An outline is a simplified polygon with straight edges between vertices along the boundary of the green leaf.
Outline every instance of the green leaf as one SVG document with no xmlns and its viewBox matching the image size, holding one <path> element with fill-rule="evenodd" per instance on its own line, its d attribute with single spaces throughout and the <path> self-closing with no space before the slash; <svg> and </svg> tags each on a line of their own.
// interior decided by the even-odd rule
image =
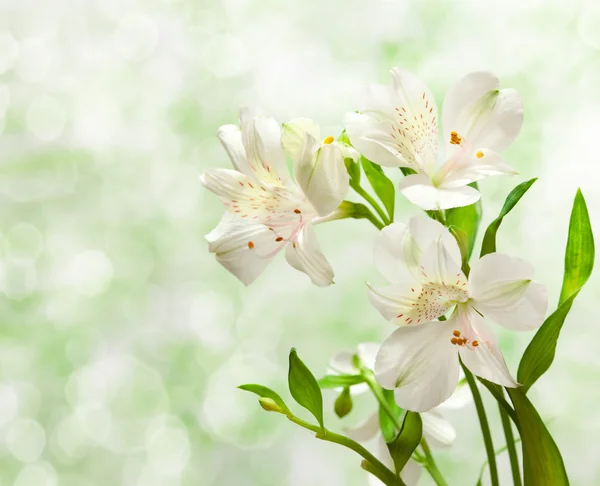
<svg viewBox="0 0 600 486">
<path fill-rule="evenodd" d="M 482 208 L 481 199 L 475 203 L 471 205 L 446 210 L 446 223 L 448 227 L 456 237 L 457 241 L 461 247 L 461 255 L 463 255 L 463 264 L 468 262 L 472 252 L 476 239 L 478 229 L 482 215 Z M 474 183 L 470 185 L 477 189 L 477 184 Z"/>
<path fill-rule="evenodd" d="M 350 186 L 354 188 L 360 185 L 361 173 L 360 165 L 351 158 L 345 158 L 344 163 L 350 178 Z"/>
<path fill-rule="evenodd" d="M 388 414 L 384 407 L 380 405 L 379 410 L 379 416 L 380 428 L 385 441 L 388 442 L 392 441 L 395 437 L 397 432 L 395 423 Z M 388 408 L 392 410 L 397 420 L 400 417 L 403 411 L 395 402 L 393 390 L 381 389 L 384 399 L 388 406 Z"/>
<path fill-rule="evenodd" d="M 289 357 L 289 362 L 288 383 L 290 392 L 295 401 L 300 405 L 310 411 L 317 420 L 323 430 L 324 429 L 323 416 L 323 401 L 321 391 L 317 381 L 313 374 L 298 356 L 295 348 L 292 348 Z"/>
<path fill-rule="evenodd" d="M 557 344 L 561 329 L 577 295 L 590 276 L 593 268 L 594 258 L 594 241 L 588 213 L 584 198 L 578 189 L 575 199 L 571 215 L 565 259 L 565 268 L 559 306 L 557 310 L 545 320 L 526 349 L 520 363 L 518 371 L 518 380 L 523 386 L 525 393 L 550 367 L 554 358 Z"/>
<path fill-rule="evenodd" d="M 339 418 L 343 418 L 351 412 L 353 405 L 349 387 L 345 387 L 341 393 L 337 398 L 334 404 L 334 410 L 336 414 Z"/>
<path fill-rule="evenodd" d="M 321 388 L 333 388 L 350 386 L 365 382 L 363 375 L 326 375 L 317 382 Z"/>
<path fill-rule="evenodd" d="M 572 210 L 569 227 L 569 232 L 565 256 L 565 266 L 563 282 L 559 303 L 563 303 L 580 290 L 590 277 L 593 269 L 595 253 L 594 240 L 587 207 L 583 196 L 580 189 L 576 194 Z"/>
<path fill-rule="evenodd" d="M 557 446 L 539 415 L 521 388 L 507 388 L 510 397 L 518 417 L 518 427 L 522 442 L 524 479 L 524 484 L 528 486 L 569 486 L 569 481 L 561 454 Z"/>
<path fill-rule="evenodd" d="M 511 191 L 507 197 L 498 217 L 489 225 L 485 233 L 482 244 L 480 257 L 496 251 L 496 234 L 505 216 L 511 211 L 521 198 L 538 178 L 533 178 L 518 185 Z"/>
<path fill-rule="evenodd" d="M 506 400 L 503 393 L 503 389 L 501 386 L 484 379 L 480 377 L 476 377 L 490 392 L 511 418 L 516 425 L 517 423 L 517 418 L 516 414 L 514 410 Z"/>
<path fill-rule="evenodd" d="M 405 415 L 401 431 L 398 434 L 392 441 L 387 443 L 390 454 L 393 460 L 396 472 L 400 472 L 404 467 L 421 441 L 422 435 L 422 421 L 419 413 L 407 411 Z"/>
<path fill-rule="evenodd" d="M 362 167 L 369 182 L 374 191 L 384 205 L 388 213 L 390 221 L 393 221 L 394 217 L 395 195 L 395 190 L 394 185 L 384 173 L 382 168 L 378 165 L 361 156 L 360 159 Z"/>
<path fill-rule="evenodd" d="M 287 415 L 291 414 L 291 412 L 281 397 L 274 391 L 264 386 L 256 384 L 247 384 L 238 386 L 239 389 L 253 393 L 264 399 L 272 400 L 283 412 L 283 413 Z M 261 406 L 265 408 L 262 401 Z"/>
</svg>

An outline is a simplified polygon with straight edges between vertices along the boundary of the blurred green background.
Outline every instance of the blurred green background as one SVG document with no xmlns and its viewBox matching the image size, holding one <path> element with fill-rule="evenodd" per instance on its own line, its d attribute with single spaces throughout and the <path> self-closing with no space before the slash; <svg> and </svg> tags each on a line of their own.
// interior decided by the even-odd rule
<svg viewBox="0 0 600 486">
<path fill-rule="evenodd" d="M 206 168 L 231 166 L 214 133 L 221 124 L 235 122 L 240 104 L 256 104 L 282 121 L 301 115 L 316 119 L 326 134 L 339 135 L 344 114 L 352 110 L 361 85 L 388 81 L 387 69 L 396 65 L 411 69 L 431 85 L 439 104 L 450 83 L 472 70 L 489 69 L 522 94 L 525 107 L 524 130 L 505 156 L 521 173 L 513 178 L 493 178 L 482 183 L 485 225 L 495 217 L 508 191 L 522 179 L 541 177 L 500 230 L 499 249 L 531 260 L 550 292 L 552 310 L 559 294 L 570 205 L 577 187 L 582 186 L 596 228 L 600 228 L 600 171 L 597 144 L 600 128 L 600 10 L 596 2 L 506 0 L 501 2 L 331 1 L 278 2 L 271 0 L 5 0 L 0 3 L 0 251 L 0 486 L 207 486 L 216 485 L 357 486 L 367 484 L 357 455 L 317 440 L 280 417 L 264 413 L 253 397 L 234 388 L 244 382 L 260 382 L 284 392 L 288 350 L 293 345 L 316 374 L 322 374 L 331 355 L 362 341 L 383 339 L 392 329 L 367 302 L 364 280 L 378 280 L 370 261 L 375 229 L 363 221 L 341 221 L 317 227 L 317 234 L 336 273 L 336 285 L 326 289 L 313 287 L 306 276 L 289 268 L 281 254 L 252 287 L 245 288 L 209 255 L 203 236 L 217 224 L 223 209 L 217 198 L 201 187 L 197 175 Z M 554 366 L 530 393 L 561 447 L 574 486 L 600 485 L 600 326 L 597 306 L 600 281 L 595 275 L 576 302 L 561 337 Z M 451 485 L 474 484 L 485 455 L 472 405 L 451 416 L 459 434 L 454 448 L 435 452 Z M 532 335 L 497 331 L 512 371 Z M 328 422 L 333 430 L 359 422 L 374 407 L 370 396 L 359 397 L 355 412 L 338 424 L 331 410 L 334 396 L 327 395 Z M 396 219 L 405 220 L 417 211 L 399 197 Z M 497 447 L 503 444 L 494 404 L 489 401 Z M 511 483 L 507 458 L 500 456 L 501 479 Z M 399 171 L 388 171 L 392 180 L 400 180 Z"/>
</svg>

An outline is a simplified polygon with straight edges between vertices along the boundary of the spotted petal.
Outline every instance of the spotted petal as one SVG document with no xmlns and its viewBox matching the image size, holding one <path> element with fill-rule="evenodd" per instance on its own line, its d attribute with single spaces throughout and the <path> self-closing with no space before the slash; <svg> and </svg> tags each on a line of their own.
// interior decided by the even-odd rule
<svg viewBox="0 0 600 486">
<path fill-rule="evenodd" d="M 306 224 L 302 229 L 297 237 L 288 246 L 286 250 L 286 258 L 289 264 L 294 268 L 308 275 L 313 283 L 318 286 L 327 286 L 333 283 L 334 272 L 321 250 L 313 230 L 312 225 Z"/>
</svg>

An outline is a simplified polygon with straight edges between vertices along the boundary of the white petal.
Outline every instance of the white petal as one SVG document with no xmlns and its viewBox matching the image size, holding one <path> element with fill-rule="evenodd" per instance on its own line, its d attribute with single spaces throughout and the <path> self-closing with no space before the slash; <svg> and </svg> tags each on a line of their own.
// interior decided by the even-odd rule
<svg viewBox="0 0 600 486">
<path fill-rule="evenodd" d="M 380 427 L 379 414 L 376 412 L 369 416 L 367 420 L 352 428 L 343 429 L 347 436 L 356 441 L 361 443 L 369 441 L 375 438 L 380 432 Z"/>
<path fill-rule="evenodd" d="M 462 408 L 468 404 L 472 402 L 472 395 L 467 385 L 464 383 L 456 388 L 451 397 L 433 410 L 438 412 L 443 413 L 450 410 L 454 410 Z M 460 377 L 461 381 L 464 377 L 461 369 Z"/>
<path fill-rule="evenodd" d="M 333 283 L 334 272 L 325 257 L 321 251 L 317 240 L 311 225 L 307 224 L 301 230 L 296 240 L 287 245 L 286 252 L 286 258 L 289 264 L 296 269 L 307 274 L 315 285 L 320 286 L 327 286 Z"/>
<path fill-rule="evenodd" d="M 419 255 L 415 264 L 418 265 L 421 256 L 425 250 L 429 249 L 434 242 L 439 241 L 451 259 L 455 262 L 461 262 L 461 256 L 460 249 L 455 238 L 444 225 L 437 221 L 425 216 L 418 216 L 410 219 L 409 224 L 410 233 L 418 250 L 412 252 Z"/>
<path fill-rule="evenodd" d="M 275 119 L 258 114 L 255 110 L 243 107 L 240 114 L 242 139 L 245 149 L 248 163 L 257 180 L 265 184 L 284 185 L 290 182 L 290 178 L 281 144 L 281 128 Z"/>
<path fill-rule="evenodd" d="M 393 79 L 393 86 L 398 99 L 395 108 L 399 125 L 397 125 L 397 136 L 400 135 L 398 142 L 412 145 L 411 150 L 419 167 L 426 171 L 436 164 L 438 149 L 438 139 L 437 108 L 434 97 L 425 83 L 408 71 L 400 68 L 393 68 L 391 72 Z"/>
<path fill-rule="evenodd" d="M 420 257 L 420 248 L 415 247 L 414 241 L 411 237 L 408 226 L 402 223 L 394 223 L 382 229 L 376 239 L 374 247 L 374 263 L 377 270 L 390 282 L 406 281 L 407 279 L 411 278 L 418 264 L 418 260 Z"/>
<path fill-rule="evenodd" d="M 400 475 L 406 486 L 416 486 L 420 478 L 422 472 L 422 468 L 417 462 L 412 459 L 409 459 L 402 471 Z"/>
<path fill-rule="evenodd" d="M 305 134 L 304 143 L 299 157 L 294 160 L 294 172 L 296 180 L 306 196 L 317 212 L 319 216 L 326 216 L 336 209 L 346 196 L 349 188 L 349 176 L 344 163 L 342 152 L 339 147 L 333 144 L 325 144 L 314 153 L 314 148 L 316 141 L 310 134 Z"/>
<path fill-rule="evenodd" d="M 447 321 L 433 321 L 414 327 L 402 327 L 393 332 L 384 342 L 378 354 L 375 365 L 375 377 L 381 386 L 388 389 L 395 389 L 395 399 L 397 404 L 406 409 L 420 412 L 430 410 L 446 400 L 453 392 L 458 381 L 459 369 L 456 346 L 451 343 L 452 329 Z"/>
<path fill-rule="evenodd" d="M 376 357 L 380 347 L 380 343 L 360 343 L 358 346 L 358 356 L 362 363 L 364 367 L 373 370 L 374 368 Z"/>
<path fill-rule="evenodd" d="M 418 282 L 410 283 L 397 283 L 383 288 L 374 286 L 367 282 L 369 290 L 368 296 L 371 303 L 382 315 L 386 320 L 396 320 L 397 325 L 410 324 L 414 323 L 413 309 L 420 294 L 422 289 Z"/>
<path fill-rule="evenodd" d="M 436 447 L 446 447 L 452 445 L 456 437 L 456 432 L 453 426 L 442 415 L 437 409 L 427 412 L 423 412 L 421 416 L 423 424 L 423 433 L 431 446 Z"/>
<path fill-rule="evenodd" d="M 305 134 L 307 133 L 316 141 L 320 140 L 320 128 L 313 120 L 306 118 L 296 118 L 283 125 L 281 140 L 282 146 L 285 152 L 291 160 L 296 160 L 301 156 L 305 139 Z"/>
<path fill-rule="evenodd" d="M 547 290 L 543 285 L 531 281 L 534 271 L 532 265 L 521 259 L 498 253 L 492 253 L 485 256 L 473 265 L 470 280 L 471 293 L 474 307 L 486 317 L 509 329 L 519 331 L 536 329 L 542 324 L 547 310 L 548 302 Z"/>
<path fill-rule="evenodd" d="M 496 151 L 500 151 L 507 147 L 516 137 L 521 129 L 523 118 L 522 102 L 517 92 L 512 89 L 498 89 L 498 80 L 493 74 L 485 72 L 476 72 L 470 74 L 458 81 L 454 87 L 448 92 L 443 106 L 444 138 L 449 141 L 449 133 L 454 130 L 469 143 L 478 147 L 487 147 Z"/>
<path fill-rule="evenodd" d="M 390 167 L 408 167 L 413 168 L 415 164 L 403 156 L 398 149 L 396 140 L 390 135 L 394 131 L 392 122 L 388 120 L 380 121 L 367 114 L 349 113 L 345 119 L 345 125 L 348 136 L 353 146 L 368 159 L 380 165 Z"/>
<path fill-rule="evenodd" d="M 480 315 L 472 309 L 464 309 L 460 305 L 454 316 L 449 322 L 454 328 L 459 330 L 464 337 L 468 339 L 468 344 L 459 347 L 459 353 L 464 364 L 474 374 L 497 384 L 508 387 L 517 387 L 518 383 L 513 379 L 507 367 L 498 345 L 497 340 Z M 477 346 L 472 345 L 473 340 L 478 342 Z"/>
<path fill-rule="evenodd" d="M 246 159 L 246 154 L 242 139 L 241 130 L 237 125 L 223 125 L 217 130 L 217 135 L 221 143 L 228 154 L 235 169 L 240 172 L 252 177 L 252 171 L 250 168 Z"/>
<path fill-rule="evenodd" d="M 448 160 L 438 171 L 434 177 L 435 180 L 439 181 L 438 185 L 444 188 L 452 188 L 464 186 L 473 182 L 478 181 L 491 176 L 508 174 L 513 175 L 517 173 L 513 168 L 506 164 L 500 155 L 492 150 L 488 149 L 476 149 L 464 154 L 460 154 Z"/>
<path fill-rule="evenodd" d="M 355 353 L 351 351 L 341 351 L 334 356 L 330 361 L 328 366 L 330 370 L 337 374 L 346 374 L 351 375 L 357 373 L 357 371 L 353 364 L 353 357 Z"/>
<path fill-rule="evenodd" d="M 341 150 L 343 159 L 349 158 L 353 160 L 354 162 L 358 163 L 359 159 L 359 153 L 352 147 L 342 142 L 335 141 L 331 144 L 337 147 Z"/>
<path fill-rule="evenodd" d="M 431 178 L 422 174 L 414 174 L 406 177 L 401 181 L 399 189 L 402 194 L 410 201 L 425 210 L 449 209 L 449 208 L 466 206 L 477 202 L 481 196 L 478 190 L 468 186 L 452 188 L 437 187 L 433 185 Z"/>
<path fill-rule="evenodd" d="M 445 296 L 449 301 L 463 302 L 468 299 L 468 290 L 467 279 L 461 270 L 460 259 L 455 261 L 456 254 L 452 255 L 448 252 L 447 247 L 440 237 L 438 240 L 433 242 L 427 250 L 423 252 L 419 266 L 422 273 L 422 282 L 425 287 L 427 285 L 423 282 L 442 284 L 440 288 L 435 287 L 440 298 Z M 432 296 L 429 300 L 433 299 L 436 296 Z"/>
<path fill-rule="evenodd" d="M 252 283 L 260 274 L 283 245 L 274 241 L 272 232 L 263 225 L 247 221 L 226 212 L 218 226 L 206 236 L 209 246 L 209 251 L 215 254 L 218 261 L 241 281 L 246 285 Z"/>
<path fill-rule="evenodd" d="M 313 211 L 306 201 L 302 201 L 291 189 L 281 187 L 275 190 L 269 185 L 264 186 L 252 181 L 249 177 L 235 170 L 223 169 L 209 169 L 202 174 L 200 178 L 203 185 L 220 197 L 227 210 L 247 220 L 275 226 L 297 224 L 306 209 Z M 296 208 L 302 213 L 295 213 Z M 283 238 L 287 236 L 280 233 Z"/>
</svg>

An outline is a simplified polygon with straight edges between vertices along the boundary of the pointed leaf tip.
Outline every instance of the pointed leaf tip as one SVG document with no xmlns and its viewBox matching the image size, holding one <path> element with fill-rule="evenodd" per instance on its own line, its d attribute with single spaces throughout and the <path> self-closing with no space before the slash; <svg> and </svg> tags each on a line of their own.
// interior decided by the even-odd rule
<svg viewBox="0 0 600 486">
<path fill-rule="evenodd" d="M 289 359 L 288 383 L 290 392 L 295 401 L 300 405 L 308 410 L 316 418 L 322 429 L 324 429 L 323 414 L 323 401 L 321 392 L 318 382 L 312 373 L 299 357 L 295 348 L 291 348 Z"/>
</svg>

